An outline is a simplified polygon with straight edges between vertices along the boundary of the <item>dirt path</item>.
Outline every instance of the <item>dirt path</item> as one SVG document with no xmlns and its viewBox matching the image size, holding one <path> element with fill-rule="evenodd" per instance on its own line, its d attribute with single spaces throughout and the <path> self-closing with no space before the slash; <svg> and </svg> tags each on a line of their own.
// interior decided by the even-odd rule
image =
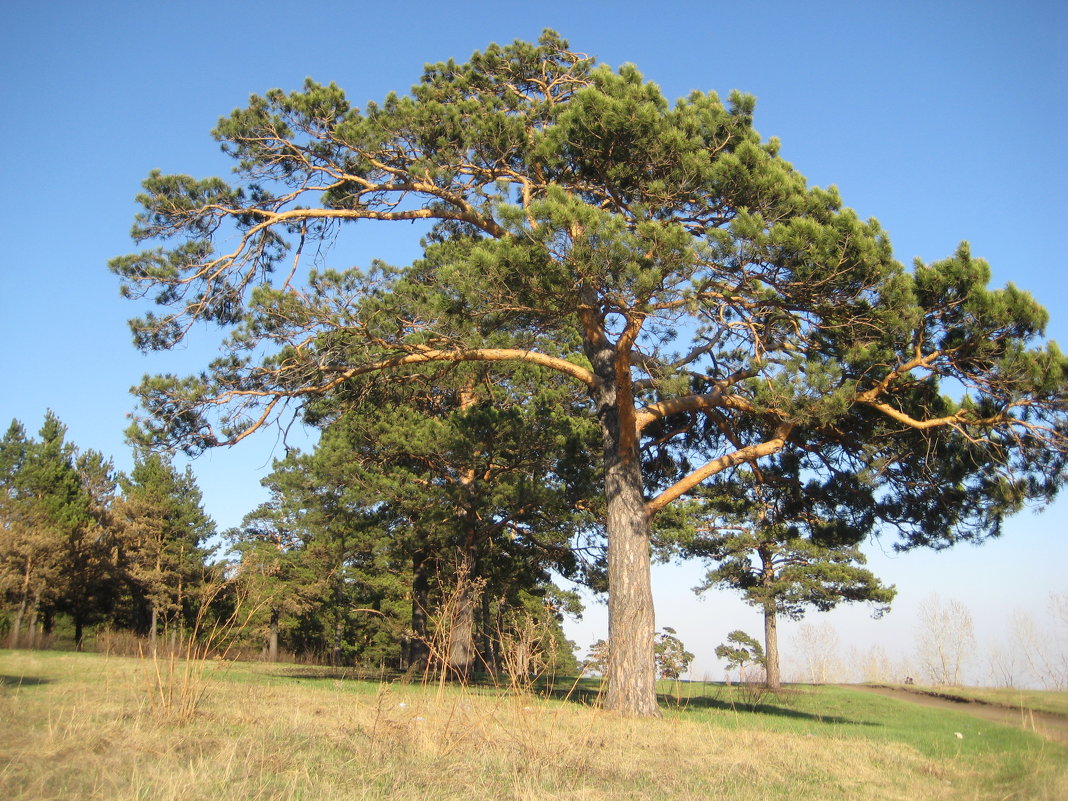
<svg viewBox="0 0 1068 801">
<path fill-rule="evenodd" d="M 1014 726 L 1035 732 L 1055 742 L 1068 746 L 1068 716 L 1045 712 L 1025 710 L 979 701 L 940 695 L 925 691 L 895 687 L 868 685 L 849 685 L 849 687 L 931 707 L 955 710 L 987 720 Z"/>
</svg>

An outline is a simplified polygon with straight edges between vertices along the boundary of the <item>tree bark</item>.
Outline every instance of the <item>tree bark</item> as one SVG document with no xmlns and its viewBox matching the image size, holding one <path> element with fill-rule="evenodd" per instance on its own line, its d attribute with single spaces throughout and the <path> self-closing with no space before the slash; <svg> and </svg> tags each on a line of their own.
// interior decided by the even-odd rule
<svg viewBox="0 0 1068 801">
<path fill-rule="evenodd" d="M 427 611 L 430 601 L 430 583 L 429 576 L 431 564 L 428 551 L 420 550 L 413 553 L 413 566 L 411 612 L 411 627 L 412 633 L 408 639 L 406 651 L 406 670 L 425 670 L 429 657 L 428 639 L 429 633 Z"/>
<path fill-rule="evenodd" d="M 37 624 L 40 596 L 40 592 L 36 591 L 29 609 L 28 623 L 27 625 L 28 637 L 27 644 L 30 649 L 35 649 L 38 645 L 38 639 Z"/>
<path fill-rule="evenodd" d="M 279 619 L 280 617 L 278 609 L 272 609 L 270 615 L 268 639 L 267 650 L 267 659 L 270 663 L 274 663 L 278 661 L 279 625 Z"/>
<path fill-rule="evenodd" d="M 774 602 L 764 604 L 765 661 L 766 685 L 769 689 L 776 690 L 781 689 L 781 683 L 777 631 L 777 614 Z"/>
<path fill-rule="evenodd" d="M 478 589 L 473 578 L 474 558 L 469 548 L 465 548 L 461 554 L 460 563 L 457 573 L 457 583 L 449 622 L 448 641 L 448 661 L 450 670 L 454 677 L 463 680 L 469 679 L 473 670 L 475 658 L 474 629 L 476 608 L 478 600 Z"/>
<path fill-rule="evenodd" d="M 9 637 L 8 646 L 11 650 L 18 647 L 20 637 L 22 621 L 28 602 L 27 596 L 23 593 L 19 606 L 17 610 Z"/>
<path fill-rule="evenodd" d="M 657 700 L 655 680 L 654 639 L 655 627 L 650 569 L 650 521 L 645 512 L 637 464 L 621 464 L 615 458 L 606 467 L 609 602 L 609 653 L 605 707 L 628 716 L 656 717 L 661 715 Z"/>
<path fill-rule="evenodd" d="M 481 596 L 481 609 L 479 630 L 481 658 L 486 670 L 492 675 L 496 675 L 499 668 L 499 661 L 496 643 L 499 632 L 495 626 L 490 603 L 491 599 L 489 593 L 483 592 Z"/>
<path fill-rule="evenodd" d="M 608 578 L 609 653 L 607 662 L 605 707 L 631 717 L 659 717 L 661 713 L 657 699 L 654 648 L 655 626 L 650 567 L 650 529 L 652 512 L 645 503 L 639 453 L 639 440 L 631 371 L 630 352 L 641 328 L 641 317 L 628 318 L 625 330 L 614 344 L 608 339 L 596 291 L 588 286 L 579 289 L 585 309 L 580 314 L 584 330 L 584 349 L 598 381 L 589 389 L 596 407 L 602 435 L 605 483 Z"/>
<path fill-rule="evenodd" d="M 335 616 L 334 637 L 331 655 L 331 667 L 340 667 L 341 659 L 342 637 L 343 629 L 342 615 L 338 612 Z"/>
<path fill-rule="evenodd" d="M 621 415 L 618 397 L 613 386 L 613 399 L 601 406 L 601 422 L 604 446 L 608 574 L 609 656 L 606 674 L 607 682 L 606 707 L 627 716 L 661 716 L 657 700 L 654 649 L 655 626 L 650 567 L 650 517 L 645 505 L 636 436 L 625 414 Z M 633 412 L 633 402 L 628 393 L 622 403 L 630 403 Z"/>
<path fill-rule="evenodd" d="M 8 647 L 14 649 L 18 647 L 20 638 L 22 621 L 28 605 L 30 580 L 31 576 L 31 568 L 32 562 L 27 556 L 24 572 L 21 591 L 20 603 L 15 615 L 13 626 L 10 634 Z"/>
</svg>

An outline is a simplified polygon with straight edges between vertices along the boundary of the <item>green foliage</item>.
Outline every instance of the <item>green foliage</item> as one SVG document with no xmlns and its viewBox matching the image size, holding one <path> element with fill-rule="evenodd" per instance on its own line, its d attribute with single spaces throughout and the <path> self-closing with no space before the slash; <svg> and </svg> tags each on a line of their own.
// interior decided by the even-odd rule
<svg viewBox="0 0 1068 801">
<path fill-rule="evenodd" d="M 717 657 L 726 661 L 729 669 L 738 668 L 740 680 L 744 681 L 745 675 L 745 666 L 750 665 L 763 665 L 765 658 L 764 650 L 759 641 L 755 639 L 741 630 L 735 630 L 727 635 L 727 642 L 721 644 L 716 647 L 715 652 Z"/>
<path fill-rule="evenodd" d="M 876 617 L 884 613 L 895 594 L 894 588 L 885 586 L 864 565 L 867 560 L 856 544 L 872 532 L 878 523 L 870 484 L 858 477 L 840 475 L 832 482 L 805 481 L 790 470 L 798 465 L 787 451 L 768 466 L 768 474 L 737 470 L 733 480 L 712 483 L 703 488 L 703 503 L 689 507 L 690 513 L 698 516 L 699 531 L 677 532 L 676 546 L 685 554 L 705 558 L 715 563 L 698 591 L 722 586 L 740 591 L 747 603 L 769 612 L 799 621 L 809 609 L 827 612 L 843 602 L 874 604 Z"/>
<path fill-rule="evenodd" d="M 110 468 L 99 454 L 88 452 L 79 457 L 74 446 L 66 441 L 66 426 L 49 410 L 39 432 L 39 440 L 28 439 L 21 423 L 13 420 L 0 446 L 0 588 L 15 611 L 9 643 L 18 645 L 24 620 L 28 625 L 28 644 L 34 645 L 38 639 L 37 620 L 42 620 L 46 629 L 51 627 L 52 615 L 57 611 L 70 611 L 75 621 L 75 637 L 80 648 L 83 625 L 105 612 L 108 602 L 108 539 L 103 529 L 103 514 L 111 487 Z"/>
<path fill-rule="evenodd" d="M 135 455 L 135 464 L 129 476 L 122 480 L 123 497 L 116 507 L 120 567 L 127 582 L 132 604 L 130 624 L 140 633 L 155 637 L 157 621 L 173 625 L 191 625 L 197 610 L 196 590 L 205 578 L 206 543 L 215 534 L 215 524 L 202 509 L 202 497 L 190 467 L 180 473 L 167 458 L 158 453 L 140 452 Z"/>
<path fill-rule="evenodd" d="M 659 678 L 678 680 L 687 669 L 695 657 L 693 653 L 687 651 L 682 642 L 676 635 L 675 630 L 669 627 L 664 627 L 662 632 L 658 633 L 655 640 L 654 649 Z"/>
</svg>

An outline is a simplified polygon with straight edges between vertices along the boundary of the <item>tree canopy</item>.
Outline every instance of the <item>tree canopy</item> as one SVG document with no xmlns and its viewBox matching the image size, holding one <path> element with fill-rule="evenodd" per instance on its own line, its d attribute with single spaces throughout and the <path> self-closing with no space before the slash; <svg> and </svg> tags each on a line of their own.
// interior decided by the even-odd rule
<svg viewBox="0 0 1068 801">
<path fill-rule="evenodd" d="M 648 541 L 654 516 L 713 476 L 797 446 L 816 475 L 864 473 L 879 486 L 883 517 L 911 543 L 934 544 L 997 533 L 1001 517 L 1029 501 L 1049 501 L 1064 478 L 1066 359 L 1054 345 L 1038 343 L 1047 315 L 1028 294 L 1012 286 L 988 290 L 989 268 L 963 245 L 948 259 L 904 271 L 876 220 L 859 220 L 832 189 L 812 188 L 753 128 L 754 98 L 696 91 L 672 104 L 630 64 L 612 71 L 548 31 L 535 43 L 492 45 L 467 62 L 430 64 L 411 91 L 356 108 L 337 85 L 308 81 L 300 91 L 271 90 L 220 121 L 213 135 L 236 163 L 233 180 L 150 173 L 132 234 L 147 249 L 111 261 L 126 294 L 160 306 L 132 322 L 136 344 L 145 350 L 173 348 L 200 321 L 221 326 L 223 354 L 198 376 L 150 376 L 141 384 L 141 436 L 193 452 L 234 442 L 329 395 L 357 401 L 368 382 L 405 381 L 426 367 L 439 377 L 465 362 L 526 364 L 568 379 L 583 393 L 600 426 L 611 636 L 606 705 L 629 715 L 657 715 Z M 371 223 L 428 220 L 423 259 L 406 268 L 307 269 L 305 253 L 328 253 L 332 242 Z"/>
</svg>

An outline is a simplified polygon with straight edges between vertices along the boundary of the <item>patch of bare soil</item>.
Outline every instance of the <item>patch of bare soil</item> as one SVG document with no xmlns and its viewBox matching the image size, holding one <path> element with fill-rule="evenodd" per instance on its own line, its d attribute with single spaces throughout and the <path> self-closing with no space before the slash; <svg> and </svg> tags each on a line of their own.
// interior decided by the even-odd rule
<svg viewBox="0 0 1068 801">
<path fill-rule="evenodd" d="M 983 719 L 1014 726 L 1032 731 L 1060 744 L 1068 745 L 1068 716 L 1047 712 L 1011 707 L 959 696 L 946 692 L 877 685 L 848 685 L 851 687 L 926 706 L 960 711 Z"/>
</svg>

